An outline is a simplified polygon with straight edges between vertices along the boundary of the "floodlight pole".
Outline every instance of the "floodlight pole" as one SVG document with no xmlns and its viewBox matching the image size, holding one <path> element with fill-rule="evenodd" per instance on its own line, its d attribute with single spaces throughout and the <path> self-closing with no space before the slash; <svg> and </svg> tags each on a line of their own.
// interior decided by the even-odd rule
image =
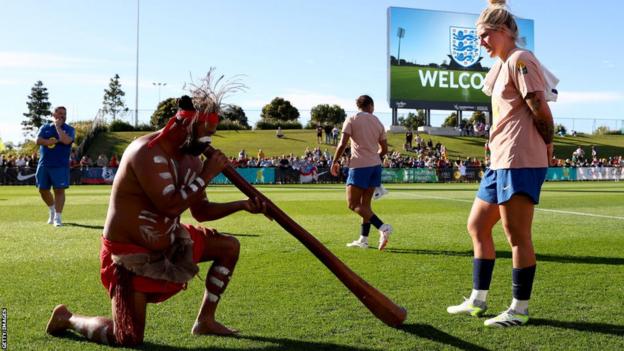
<svg viewBox="0 0 624 351">
<path fill-rule="evenodd" d="M 405 33 L 405 29 L 401 27 L 399 27 L 397 31 L 397 35 L 399 39 L 398 46 L 397 61 L 397 65 L 400 65 L 400 57 L 401 39 L 404 37 Z"/>
<path fill-rule="evenodd" d="M 136 24 L 137 22 L 136 37 L 136 64 L 135 87 L 135 127 L 138 127 L 138 90 L 139 86 L 138 82 L 139 70 L 139 28 L 140 0 L 137 0 L 137 19 Z"/>
<path fill-rule="evenodd" d="M 158 103 L 162 102 L 161 101 L 161 88 L 162 86 L 166 86 L 168 84 L 165 82 L 154 82 L 152 83 L 154 86 L 158 86 Z"/>
</svg>

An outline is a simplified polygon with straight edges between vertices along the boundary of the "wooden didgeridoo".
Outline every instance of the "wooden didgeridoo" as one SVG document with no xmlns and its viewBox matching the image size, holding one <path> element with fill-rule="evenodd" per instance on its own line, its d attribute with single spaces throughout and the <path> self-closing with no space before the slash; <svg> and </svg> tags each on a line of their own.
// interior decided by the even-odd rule
<svg viewBox="0 0 624 351">
<path fill-rule="evenodd" d="M 360 277 L 330 251 L 311 234 L 293 220 L 271 201 L 236 172 L 236 170 L 228 163 L 222 172 L 240 191 L 250 198 L 256 197 L 265 202 L 268 216 L 272 218 L 283 228 L 297 239 L 321 261 L 378 319 L 393 327 L 398 327 L 406 320 L 407 310 L 395 303 Z M 206 156 L 215 150 L 210 146 L 205 152 Z"/>
</svg>

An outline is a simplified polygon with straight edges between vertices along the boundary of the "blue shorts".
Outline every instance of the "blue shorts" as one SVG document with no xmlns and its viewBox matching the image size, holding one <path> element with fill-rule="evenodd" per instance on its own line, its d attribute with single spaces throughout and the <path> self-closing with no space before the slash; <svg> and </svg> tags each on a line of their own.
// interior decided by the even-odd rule
<svg viewBox="0 0 624 351">
<path fill-rule="evenodd" d="M 38 189 L 49 190 L 52 186 L 56 189 L 67 188 L 69 187 L 69 177 L 70 173 L 69 171 L 69 167 L 54 167 L 54 168 L 42 166 L 38 166 L 36 172 L 36 185 Z"/>
<path fill-rule="evenodd" d="M 377 187 L 381 185 L 381 177 L 382 169 L 380 164 L 376 166 L 360 168 L 349 168 L 347 180 L 346 185 L 354 185 L 360 188 L 365 189 Z"/>
<path fill-rule="evenodd" d="M 532 200 L 534 204 L 538 204 L 541 188 L 546 176 L 547 168 L 525 168 L 492 170 L 487 168 L 481 181 L 477 196 L 480 199 L 489 203 L 500 204 L 507 202 L 514 194 L 523 194 L 528 196 Z"/>
</svg>

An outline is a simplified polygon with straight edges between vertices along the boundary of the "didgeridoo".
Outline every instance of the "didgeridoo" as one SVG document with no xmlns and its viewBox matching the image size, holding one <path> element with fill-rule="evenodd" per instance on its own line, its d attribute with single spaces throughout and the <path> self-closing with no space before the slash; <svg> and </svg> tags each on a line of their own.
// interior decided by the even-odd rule
<svg viewBox="0 0 624 351">
<path fill-rule="evenodd" d="M 356 274 L 311 234 L 293 220 L 270 200 L 243 178 L 229 163 L 222 172 L 240 191 L 250 198 L 258 198 L 266 203 L 267 216 L 273 219 L 283 228 L 297 239 L 321 261 L 378 319 L 393 327 L 398 327 L 406 320 L 407 310 L 396 304 L 391 300 Z M 215 150 L 210 147 L 204 154 L 209 154 Z"/>
</svg>

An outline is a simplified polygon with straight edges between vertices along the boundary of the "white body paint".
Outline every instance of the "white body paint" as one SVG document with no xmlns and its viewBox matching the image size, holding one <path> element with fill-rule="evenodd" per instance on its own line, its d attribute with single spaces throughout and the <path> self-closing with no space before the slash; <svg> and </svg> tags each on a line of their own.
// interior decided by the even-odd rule
<svg viewBox="0 0 624 351">
<path fill-rule="evenodd" d="M 155 219 L 140 215 L 137 217 L 140 219 L 149 221 L 153 223 L 157 223 L 157 221 Z"/>
<path fill-rule="evenodd" d="M 226 276 L 230 274 L 230 270 L 227 268 L 223 266 L 217 266 L 213 267 L 216 272 L 223 275 L 227 275 Z"/>
<path fill-rule="evenodd" d="M 146 241 L 151 242 L 157 241 L 160 236 L 161 236 L 159 232 L 155 230 L 155 228 L 151 226 L 145 225 L 139 225 L 139 230 L 141 234 Z"/>
<path fill-rule="evenodd" d="M 177 183 L 178 177 L 177 170 L 177 166 L 174 160 L 172 159 L 170 159 L 171 167 L 173 170 L 173 174 L 174 178 L 173 179 L 174 183 Z"/>
<path fill-rule="evenodd" d="M 169 184 L 164 188 L 162 192 L 163 196 L 167 196 L 168 195 L 174 191 L 175 191 L 175 186 L 173 184 Z"/>
<path fill-rule="evenodd" d="M 215 277 L 211 276 L 210 278 L 209 276 L 209 282 L 218 287 L 221 288 L 224 286 L 224 282 Z"/>
<path fill-rule="evenodd" d="M 207 292 L 207 297 L 210 302 L 214 303 L 218 301 L 219 300 L 219 296 L 209 292 Z"/>
<path fill-rule="evenodd" d="M 147 210 L 141 210 L 140 214 L 144 216 L 148 216 L 154 218 L 158 217 L 158 215 L 157 214 Z"/>
<path fill-rule="evenodd" d="M 100 338 L 103 344 L 109 344 L 108 337 L 108 331 L 109 327 L 110 326 L 106 325 L 101 329 L 101 333 Z"/>
<path fill-rule="evenodd" d="M 197 178 L 196 177 L 195 182 L 197 182 L 200 187 L 204 187 L 206 185 L 205 181 L 201 178 Z"/>
<path fill-rule="evenodd" d="M 153 162 L 157 164 L 167 164 L 167 160 L 162 156 L 158 155 L 153 157 Z"/>
</svg>

